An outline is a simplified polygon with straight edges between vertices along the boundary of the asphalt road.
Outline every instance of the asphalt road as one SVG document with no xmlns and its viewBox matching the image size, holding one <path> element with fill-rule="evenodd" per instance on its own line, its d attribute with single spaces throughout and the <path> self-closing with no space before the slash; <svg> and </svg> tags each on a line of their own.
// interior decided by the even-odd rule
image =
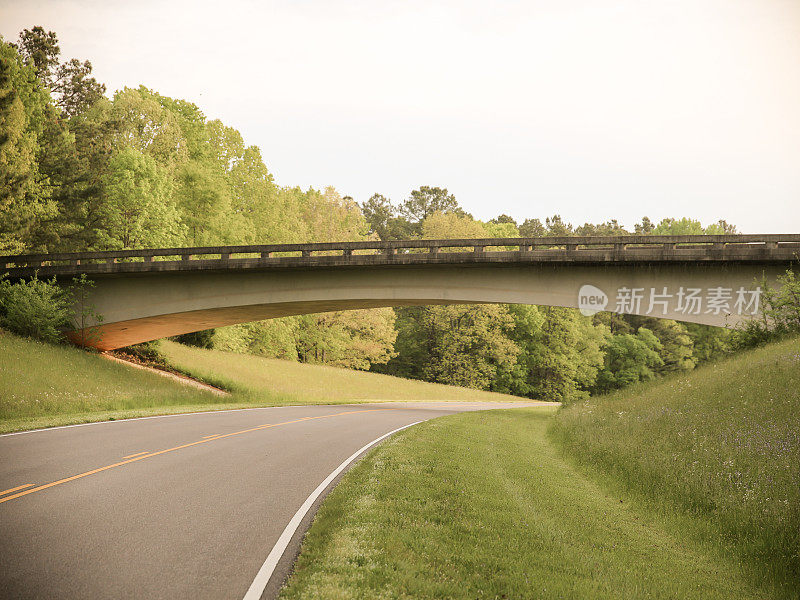
<svg viewBox="0 0 800 600">
<path fill-rule="evenodd" d="M 242 598 L 289 521 L 318 485 L 355 451 L 384 434 L 404 425 L 464 410 L 504 408 L 510 405 L 477 403 L 390 404 L 284 407 L 170 416 L 87 425 L 0 436 L 0 598 L 215 598 Z M 274 597 L 295 558 L 309 515 L 291 542 L 263 596 Z"/>
</svg>

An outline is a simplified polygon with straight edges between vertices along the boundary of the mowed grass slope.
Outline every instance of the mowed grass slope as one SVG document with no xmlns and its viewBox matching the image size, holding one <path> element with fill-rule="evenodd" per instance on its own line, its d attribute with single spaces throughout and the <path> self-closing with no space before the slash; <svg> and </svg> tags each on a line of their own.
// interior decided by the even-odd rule
<svg viewBox="0 0 800 600">
<path fill-rule="evenodd" d="M 397 434 L 358 463 L 324 502 L 306 538 L 294 572 L 281 595 L 282 599 L 457 599 L 494 598 L 593 599 L 602 598 L 727 599 L 767 597 L 744 578 L 737 563 L 716 548 L 705 546 L 681 535 L 582 474 L 547 438 L 546 431 L 554 409 L 546 407 L 460 414 L 436 419 Z"/>
<path fill-rule="evenodd" d="M 375 401 L 520 401 L 527 399 L 502 394 L 452 386 L 442 385 L 378 374 L 321 365 L 303 364 L 289 361 L 190 347 L 168 341 L 161 341 L 161 350 L 171 365 L 185 373 L 210 382 L 217 382 L 228 388 L 254 395 L 272 394 L 275 403 L 343 403 Z"/>
<path fill-rule="evenodd" d="M 568 407 L 560 412 L 551 430 L 553 438 L 584 465 L 635 492 L 657 507 L 677 510 L 697 517 L 738 549 L 741 559 L 752 567 L 756 578 L 782 585 L 789 597 L 800 597 L 800 339 L 796 338 L 742 354 L 682 376 L 676 376 Z"/>
<path fill-rule="evenodd" d="M 234 392 L 227 397 L 187 386 L 158 374 L 110 361 L 100 355 L 65 346 L 56 346 L 21 338 L 0 330 L 0 433 L 28 429 L 87 422 L 184 412 L 295 404 L 363 402 L 369 400 L 460 401 L 525 400 L 511 396 L 406 380 L 375 374 L 185 347 L 171 342 L 161 342 L 169 360 L 182 370 L 208 382 L 220 384 Z"/>
<path fill-rule="evenodd" d="M 117 418 L 178 411 L 195 406 L 213 406 L 230 400 L 204 391 L 188 387 L 159 375 L 113 362 L 98 355 L 75 348 L 48 344 L 25 339 L 0 331 L 0 432 Z"/>
</svg>

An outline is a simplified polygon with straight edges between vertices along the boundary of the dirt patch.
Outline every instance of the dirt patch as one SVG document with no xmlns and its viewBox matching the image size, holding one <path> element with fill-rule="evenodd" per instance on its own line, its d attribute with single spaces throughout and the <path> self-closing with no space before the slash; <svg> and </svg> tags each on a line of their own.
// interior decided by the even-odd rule
<svg viewBox="0 0 800 600">
<path fill-rule="evenodd" d="M 148 364 L 136 357 L 126 354 L 118 353 L 104 352 L 100 355 L 109 360 L 125 364 L 132 367 L 146 370 L 177 381 L 183 384 L 214 393 L 221 396 L 230 396 L 229 392 L 172 370 L 156 365 Z"/>
</svg>

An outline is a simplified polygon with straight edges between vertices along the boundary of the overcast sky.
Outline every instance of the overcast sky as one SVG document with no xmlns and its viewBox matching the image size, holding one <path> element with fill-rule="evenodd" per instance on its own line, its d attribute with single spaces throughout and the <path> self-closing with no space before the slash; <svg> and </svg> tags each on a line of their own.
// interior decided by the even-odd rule
<svg viewBox="0 0 800 600">
<path fill-rule="evenodd" d="M 163 94 L 196 102 L 207 115 L 239 129 L 248 143 L 258 145 L 279 185 L 332 186 L 361 202 L 377 191 L 399 202 L 420 185 L 446 186 L 476 218 L 487 219 L 504 212 L 521 219 L 559 214 L 576 225 L 616 218 L 629 227 L 642 217 L 691 216 L 706 223 L 724 218 L 744 232 L 800 232 L 800 0 L 560 0 L 520 2 L 355 1 L 273 1 L 217 0 L 213 2 L 0 0 L 0 36 L 13 41 L 21 29 L 39 24 L 58 33 L 63 57 L 92 60 L 97 78 L 112 91 L 142 84 Z"/>
</svg>

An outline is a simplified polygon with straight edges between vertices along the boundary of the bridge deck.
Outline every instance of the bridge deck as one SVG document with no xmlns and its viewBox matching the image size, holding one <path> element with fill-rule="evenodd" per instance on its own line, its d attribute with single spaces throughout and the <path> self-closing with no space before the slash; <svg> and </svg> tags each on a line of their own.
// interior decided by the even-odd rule
<svg viewBox="0 0 800 600">
<path fill-rule="evenodd" d="M 769 234 L 765 235 L 574 237 L 483 239 L 376 241 L 174 248 L 6 256 L 0 257 L 0 273 L 7 272 L 10 278 L 32 277 L 37 272 L 39 277 L 68 277 L 82 274 L 101 275 L 187 271 L 215 271 L 326 267 L 506 263 L 510 264 L 543 263 L 599 264 L 731 262 L 774 264 L 800 260 L 800 234 Z"/>
</svg>

